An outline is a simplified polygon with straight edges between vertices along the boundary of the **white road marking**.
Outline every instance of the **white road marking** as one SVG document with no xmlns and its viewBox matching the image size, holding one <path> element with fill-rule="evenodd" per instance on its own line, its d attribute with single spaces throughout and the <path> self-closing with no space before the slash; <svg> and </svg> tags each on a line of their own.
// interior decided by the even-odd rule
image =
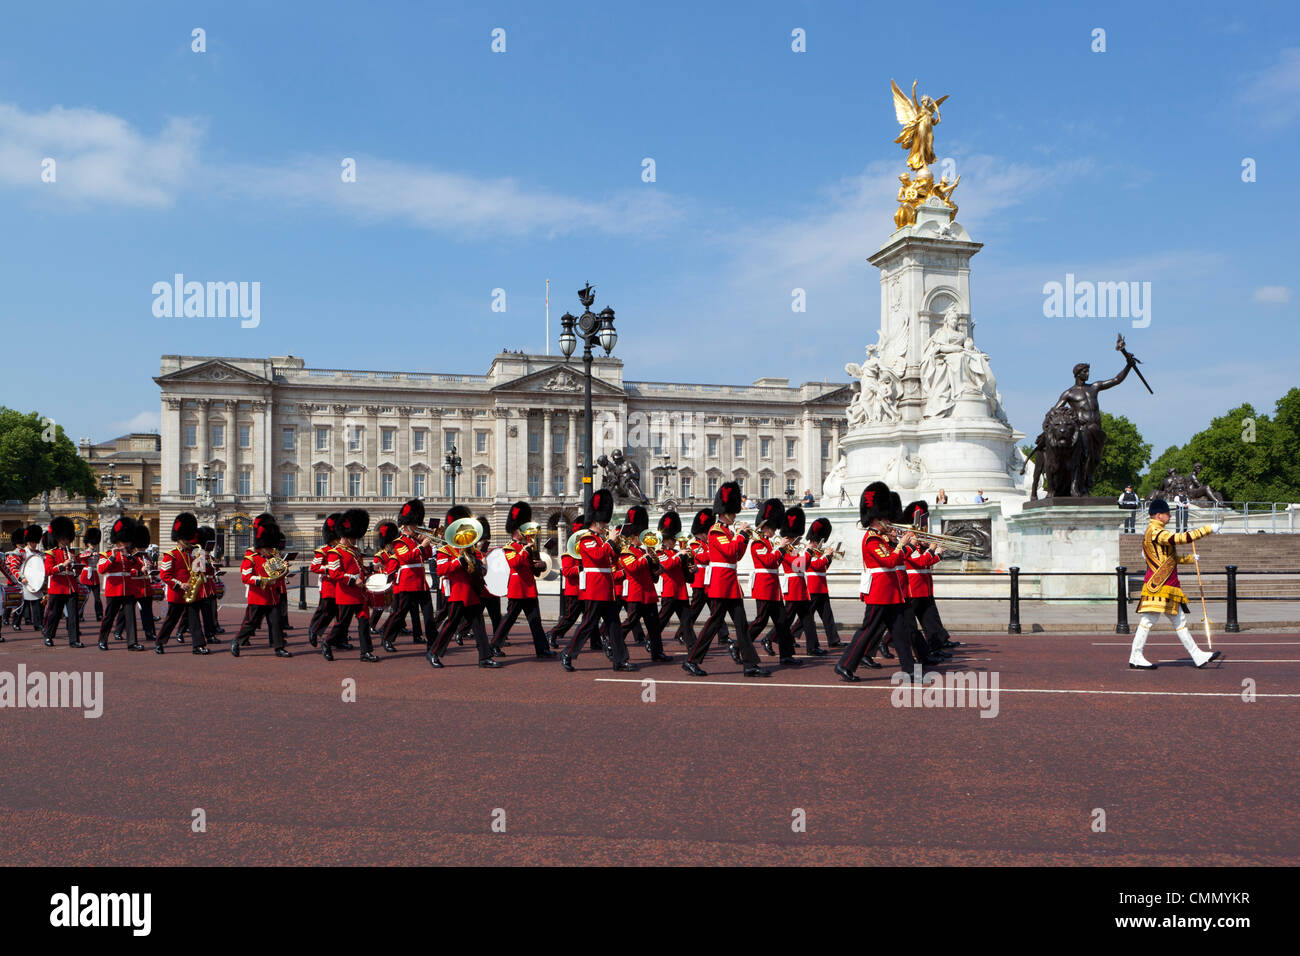
<svg viewBox="0 0 1300 956">
<path fill-rule="evenodd" d="M 1267 646 L 1300 646 L 1300 641 L 1296 642 L 1248 642 L 1228 641 L 1222 643 L 1222 647 Z M 1093 642 L 1091 646 L 1131 646 L 1131 640 L 1122 642 Z M 1181 647 L 1181 642 L 1148 642 L 1146 646 L 1158 646 Z"/>
<path fill-rule="evenodd" d="M 850 683 L 841 681 L 834 684 L 801 684 L 775 683 L 765 679 L 752 679 L 744 681 L 686 680 L 666 680 L 654 678 L 594 678 L 595 682 L 627 683 L 640 685 L 647 679 L 657 684 L 699 686 L 759 687 L 801 689 L 874 690 L 893 691 L 899 686 L 886 683 Z M 999 687 L 996 693 L 1055 694 L 1068 694 L 1118 696 L 1161 696 L 1241 698 L 1241 692 L 1197 692 L 1109 690 Z M 1257 692 L 1254 697 L 1291 698 L 1300 698 L 1300 693 L 1265 693 Z"/>
</svg>

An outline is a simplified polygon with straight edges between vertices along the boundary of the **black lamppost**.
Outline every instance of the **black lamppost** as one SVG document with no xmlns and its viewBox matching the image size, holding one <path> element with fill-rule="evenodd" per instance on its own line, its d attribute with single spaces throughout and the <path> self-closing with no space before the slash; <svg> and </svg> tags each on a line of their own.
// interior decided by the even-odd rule
<svg viewBox="0 0 1300 956">
<path fill-rule="evenodd" d="M 662 464 L 656 466 L 651 470 L 662 473 L 664 487 L 661 495 L 657 496 L 661 499 L 670 499 L 673 497 L 672 492 L 672 477 L 680 470 L 680 466 L 671 462 L 671 457 L 668 453 L 664 453 Z"/>
<path fill-rule="evenodd" d="M 456 478 L 462 471 L 462 460 L 454 444 L 445 458 L 442 470 L 450 477 L 451 485 L 451 503 L 454 508 L 456 502 Z"/>
<path fill-rule="evenodd" d="M 592 382 L 593 347 L 598 343 L 609 355 L 617 341 L 617 334 L 614 328 L 615 312 L 608 306 L 598 314 L 592 312 L 591 307 L 595 300 L 594 290 L 589 283 L 577 293 L 585 312 L 578 318 L 567 312 L 561 317 L 562 329 L 559 339 L 561 349 L 567 360 L 574 353 L 579 337 L 583 343 L 583 360 L 585 369 L 584 422 L 586 449 L 583 468 L 583 504 L 584 514 L 589 512 L 592 493 L 593 425 L 591 392 Z"/>
</svg>

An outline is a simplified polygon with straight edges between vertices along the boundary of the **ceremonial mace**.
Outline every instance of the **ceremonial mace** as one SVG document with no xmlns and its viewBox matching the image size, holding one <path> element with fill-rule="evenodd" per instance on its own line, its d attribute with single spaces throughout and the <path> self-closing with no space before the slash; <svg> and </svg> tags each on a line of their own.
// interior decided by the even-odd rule
<svg viewBox="0 0 1300 956">
<path fill-rule="evenodd" d="M 1124 337 L 1121 332 L 1117 339 L 1116 350 L 1122 353 L 1150 394 L 1155 394 L 1138 366 L 1141 361 L 1137 359 L 1127 350 Z"/>
<path fill-rule="evenodd" d="M 1191 543 L 1198 581 L 1198 585 L 1203 609 L 1203 621 L 1205 625 L 1205 631 L 1210 650 L 1212 650 L 1212 637 L 1201 573 L 1199 566 L 1199 558 L 1194 539 Z"/>
</svg>

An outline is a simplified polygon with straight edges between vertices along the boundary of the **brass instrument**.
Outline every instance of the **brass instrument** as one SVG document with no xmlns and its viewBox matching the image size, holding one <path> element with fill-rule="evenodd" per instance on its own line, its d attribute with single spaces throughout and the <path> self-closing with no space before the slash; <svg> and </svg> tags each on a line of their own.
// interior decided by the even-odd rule
<svg viewBox="0 0 1300 956">
<path fill-rule="evenodd" d="M 191 604 L 198 600 L 199 591 L 208 578 L 207 555 L 200 546 L 196 553 L 191 556 L 188 579 L 183 592 L 183 600 L 185 604 Z"/>
<path fill-rule="evenodd" d="M 662 573 L 662 568 L 656 551 L 662 540 L 660 533 L 653 529 L 648 529 L 640 534 L 639 541 L 646 550 L 647 557 L 653 579 L 657 581 Z"/>
<path fill-rule="evenodd" d="M 886 530 L 887 534 L 896 538 L 911 534 L 931 547 L 940 547 L 958 554 L 967 555 L 982 555 L 983 549 L 964 538 L 953 535 L 949 535 L 922 530 L 913 525 L 890 525 Z"/>
<path fill-rule="evenodd" d="M 284 577 L 289 573 L 289 567 L 287 562 L 277 549 L 272 556 L 266 559 L 264 563 L 264 571 L 266 572 L 263 576 L 269 580 L 278 580 Z"/>
<path fill-rule="evenodd" d="M 595 533 L 588 529 L 584 528 L 572 533 L 566 541 L 564 552 L 570 557 L 575 560 L 580 560 L 581 555 L 578 549 L 581 540 L 586 536 Z"/>
<path fill-rule="evenodd" d="M 446 527 L 443 536 L 443 545 L 457 552 L 467 571 L 473 572 L 478 562 L 476 557 L 470 552 L 483 536 L 483 527 L 477 518 L 472 516 L 456 520 Z"/>
</svg>

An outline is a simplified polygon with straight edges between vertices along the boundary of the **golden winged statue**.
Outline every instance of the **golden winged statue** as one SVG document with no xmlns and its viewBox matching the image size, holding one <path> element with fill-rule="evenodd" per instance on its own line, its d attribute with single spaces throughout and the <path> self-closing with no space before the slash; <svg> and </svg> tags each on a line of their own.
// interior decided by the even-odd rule
<svg viewBox="0 0 1300 956">
<path fill-rule="evenodd" d="M 927 96 L 922 96 L 918 102 L 916 95 L 917 80 L 913 82 L 910 100 L 901 90 L 892 78 L 891 84 L 897 121 L 903 128 L 901 134 L 893 141 L 908 151 L 907 165 L 913 170 L 921 170 L 936 160 L 933 145 L 933 127 L 941 121 L 939 107 L 949 96 L 945 95 L 936 101 Z"/>
</svg>

